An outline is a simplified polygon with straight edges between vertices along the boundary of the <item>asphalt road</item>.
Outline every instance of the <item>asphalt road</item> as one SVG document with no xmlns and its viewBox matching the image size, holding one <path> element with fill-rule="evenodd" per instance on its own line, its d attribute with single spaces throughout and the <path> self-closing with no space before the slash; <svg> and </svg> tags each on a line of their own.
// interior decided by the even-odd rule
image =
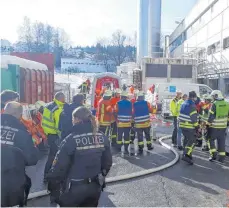
<svg viewBox="0 0 229 208">
<path fill-rule="evenodd" d="M 192 166 L 186 164 L 185 162 L 181 161 L 174 166 L 163 171 L 143 177 L 117 183 L 109 184 L 101 196 L 99 206 L 104 207 L 124 207 L 134 206 L 147 207 L 151 206 L 170 207 L 182 206 L 187 207 L 219 207 L 226 206 L 229 202 L 229 160 L 227 157 L 225 164 L 214 162 L 213 163 L 208 161 L 208 153 L 202 152 L 200 149 L 196 148 L 194 155 L 195 164 Z M 113 166 L 109 176 L 112 176 L 136 172 L 141 170 L 159 166 L 172 160 L 174 156 L 171 152 L 155 143 L 155 147 L 151 154 L 147 153 L 140 157 L 123 157 L 119 154 L 115 153 L 113 157 Z M 42 184 L 42 175 L 45 158 L 42 159 L 36 167 L 29 168 L 28 172 L 32 177 L 33 184 L 32 191 L 42 190 L 46 187 Z M 28 206 L 35 206 L 44 207 L 49 206 L 49 196 L 29 201 Z M 171 127 L 157 127 L 157 135 L 159 136 L 171 133 Z"/>
</svg>

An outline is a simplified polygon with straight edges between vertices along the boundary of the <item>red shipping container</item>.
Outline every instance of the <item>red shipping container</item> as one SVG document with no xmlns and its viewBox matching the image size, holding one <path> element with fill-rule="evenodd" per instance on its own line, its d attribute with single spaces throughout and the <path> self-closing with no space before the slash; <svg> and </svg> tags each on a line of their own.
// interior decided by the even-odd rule
<svg viewBox="0 0 229 208">
<path fill-rule="evenodd" d="M 48 71 L 40 70 L 36 70 L 26 69 L 20 68 L 21 73 L 20 78 L 21 76 L 21 94 L 21 101 L 30 104 L 34 104 L 36 101 L 41 100 L 47 103 L 48 102 L 52 101 L 54 94 L 54 58 L 53 54 L 49 53 L 41 53 L 19 52 L 11 52 L 11 55 L 41 63 L 46 65 L 48 69 Z"/>
<path fill-rule="evenodd" d="M 40 53 L 24 52 L 11 52 L 11 54 L 9 55 L 15 56 L 26 59 L 34 61 L 45 64 L 48 68 L 49 70 L 54 72 L 54 55 L 50 53 Z"/>
</svg>

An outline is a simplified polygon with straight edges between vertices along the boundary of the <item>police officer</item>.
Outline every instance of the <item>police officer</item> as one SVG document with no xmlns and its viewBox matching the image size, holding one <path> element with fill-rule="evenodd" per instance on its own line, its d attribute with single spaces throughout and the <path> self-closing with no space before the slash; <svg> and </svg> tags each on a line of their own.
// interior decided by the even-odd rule
<svg viewBox="0 0 229 208">
<path fill-rule="evenodd" d="M 1 104 L 1 111 L 2 111 L 7 103 L 7 102 L 14 101 L 19 101 L 19 94 L 16 92 L 9 90 L 5 90 L 0 94 Z"/>
<path fill-rule="evenodd" d="M 1 175 L 1 206 L 4 207 L 16 206 L 17 205 L 22 206 L 26 205 L 26 201 L 28 196 L 31 185 L 31 181 L 29 177 L 25 174 L 25 167 L 28 166 L 36 165 L 38 158 L 38 152 L 34 145 L 32 140 L 32 136 L 28 133 L 26 127 L 19 121 L 22 115 L 23 109 L 19 103 L 15 102 L 8 102 L 5 107 L 4 112 L 1 116 Z"/>
<path fill-rule="evenodd" d="M 137 133 L 138 142 L 139 150 L 139 154 L 142 154 L 143 152 L 144 145 L 143 138 L 143 134 L 144 132 L 145 136 L 147 142 L 147 146 L 148 150 L 152 150 L 153 148 L 150 133 L 151 124 L 150 119 L 150 113 L 152 112 L 152 108 L 148 102 L 144 100 L 144 92 L 140 91 L 139 90 L 137 97 L 137 101 L 134 103 L 133 108 L 134 121 L 135 125 L 135 129 Z"/>
<path fill-rule="evenodd" d="M 60 115 L 59 125 L 59 129 L 61 132 L 61 138 L 63 139 L 67 136 L 68 136 L 71 131 L 72 127 L 72 114 L 75 109 L 79 107 L 84 105 L 84 95 L 82 94 L 78 94 L 73 96 L 72 103 L 70 105 L 66 103 L 64 106 L 63 110 Z"/>
<path fill-rule="evenodd" d="M 115 108 L 115 110 L 117 114 L 117 122 L 118 132 L 117 145 L 120 151 L 123 144 L 123 140 L 122 139 L 124 134 L 124 152 L 125 154 L 128 153 L 128 147 L 130 143 L 130 132 L 131 128 L 132 112 L 132 104 L 128 99 L 128 93 L 127 91 L 123 91 L 121 94 L 121 101 L 118 102 Z"/>
<path fill-rule="evenodd" d="M 101 133 L 98 133 L 95 119 L 86 107 L 78 107 L 73 113 L 73 121 L 74 125 L 70 134 L 61 144 L 49 174 L 49 190 L 57 186 L 54 184 L 59 184 L 64 181 L 63 186 L 64 187 L 63 192 L 57 200 L 56 200 L 59 205 L 65 207 L 97 207 L 101 192 L 104 186 L 105 178 L 109 171 L 112 165 L 112 157 L 110 149 L 109 139 Z"/>
<path fill-rule="evenodd" d="M 179 118 L 179 126 L 182 130 L 182 132 L 184 136 L 184 150 L 182 160 L 183 160 L 191 164 L 193 164 L 192 158 L 192 154 L 195 144 L 197 136 L 198 128 L 198 116 L 196 108 L 195 101 L 197 98 L 197 96 L 195 92 L 193 91 L 191 92 L 189 92 L 189 96 L 188 100 L 184 101 L 184 102 L 181 106 L 181 108 Z"/>
<path fill-rule="evenodd" d="M 214 101 L 211 108 L 209 112 L 209 116 L 208 121 L 210 129 L 210 156 L 209 160 L 211 161 L 216 160 L 217 154 L 216 148 L 215 145 L 215 139 L 217 140 L 218 146 L 218 159 L 220 162 L 224 162 L 225 156 L 226 155 L 225 150 L 225 135 L 227 127 L 229 123 L 229 104 L 225 101 L 223 96 L 221 92 L 219 90 L 215 90 L 211 93 L 211 97 L 212 96 Z"/>
<path fill-rule="evenodd" d="M 170 110 L 173 117 L 173 121 L 174 129 L 172 135 L 172 142 L 173 146 L 176 146 L 177 144 L 177 118 L 178 114 L 177 109 L 177 105 L 178 101 L 182 98 L 181 97 L 182 94 L 180 90 L 177 90 L 176 95 L 176 96 L 170 103 Z"/>
<path fill-rule="evenodd" d="M 48 140 L 48 144 L 50 148 L 48 157 L 44 171 L 44 182 L 46 182 L 46 175 L 51 167 L 53 161 L 58 148 L 58 144 L 60 135 L 60 131 L 58 130 L 59 124 L 59 120 L 61 112 L 62 112 L 65 101 L 65 95 L 61 92 L 57 92 L 55 95 L 53 102 L 50 103 L 45 106 L 42 119 L 42 128 L 43 128 Z"/>
</svg>

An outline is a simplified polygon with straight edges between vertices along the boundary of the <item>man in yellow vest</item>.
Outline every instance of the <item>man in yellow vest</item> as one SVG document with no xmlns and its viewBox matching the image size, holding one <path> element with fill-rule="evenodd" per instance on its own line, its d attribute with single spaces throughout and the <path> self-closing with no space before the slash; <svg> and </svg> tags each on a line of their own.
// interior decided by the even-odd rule
<svg viewBox="0 0 229 208">
<path fill-rule="evenodd" d="M 47 104 L 44 108 L 44 110 L 42 120 L 42 127 L 44 131 L 47 136 L 48 142 L 48 144 L 50 148 L 47 162 L 45 167 L 44 174 L 44 181 L 46 181 L 46 177 L 52 165 L 55 156 L 58 149 L 58 144 L 60 135 L 60 131 L 58 130 L 59 124 L 59 120 L 61 112 L 62 112 L 65 101 L 65 95 L 61 92 L 57 92 L 54 97 L 54 100 L 50 103 Z"/>
<path fill-rule="evenodd" d="M 177 132 L 177 147 L 179 150 L 183 150 L 182 143 L 182 131 L 180 127 L 179 126 L 179 119 L 178 119 Z M 185 94 L 181 97 L 183 98 L 179 100 L 177 104 L 177 114 L 178 118 L 180 118 L 179 117 L 181 106 L 188 97 L 187 94 Z"/>
<path fill-rule="evenodd" d="M 177 108 L 177 104 L 180 99 L 182 94 L 181 91 L 177 90 L 176 95 L 176 96 L 170 103 L 170 110 L 173 117 L 173 122 L 174 128 L 172 136 L 172 145 L 175 146 L 177 145 L 177 115 L 178 117 Z"/>
</svg>

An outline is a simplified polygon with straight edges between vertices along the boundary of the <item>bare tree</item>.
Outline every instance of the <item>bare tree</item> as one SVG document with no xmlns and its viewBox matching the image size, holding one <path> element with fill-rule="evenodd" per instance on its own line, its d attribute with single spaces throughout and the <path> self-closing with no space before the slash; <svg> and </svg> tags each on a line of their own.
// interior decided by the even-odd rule
<svg viewBox="0 0 229 208">
<path fill-rule="evenodd" d="M 35 22 L 33 25 L 32 29 L 33 29 L 34 45 L 34 51 L 37 52 L 43 52 L 45 47 L 44 46 L 44 24 L 40 22 Z"/>
<path fill-rule="evenodd" d="M 127 37 L 123 33 L 121 30 L 118 30 L 112 34 L 111 44 L 114 46 L 112 50 L 109 50 L 109 55 L 111 59 L 115 61 L 116 65 L 118 66 L 125 61 L 126 56 L 126 52 L 125 43 Z"/>
<path fill-rule="evenodd" d="M 49 53 L 50 52 L 51 52 L 52 45 L 54 38 L 54 28 L 51 26 L 47 24 L 46 26 L 45 24 L 44 35 L 45 51 Z"/>
<path fill-rule="evenodd" d="M 31 52 L 32 50 L 33 40 L 32 31 L 32 27 L 30 19 L 28 17 L 24 17 L 24 20 L 22 26 L 20 26 L 18 30 L 19 36 L 19 40 L 20 42 L 24 42 L 26 46 L 28 52 Z"/>
</svg>

